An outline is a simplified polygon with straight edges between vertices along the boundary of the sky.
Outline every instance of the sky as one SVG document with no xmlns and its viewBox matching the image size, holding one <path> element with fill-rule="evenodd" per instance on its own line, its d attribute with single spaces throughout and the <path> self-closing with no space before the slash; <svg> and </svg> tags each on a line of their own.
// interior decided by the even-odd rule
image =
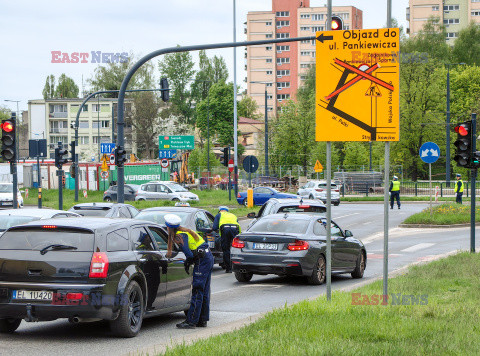
<svg viewBox="0 0 480 356">
<path fill-rule="evenodd" d="M 159 49 L 181 45 L 192 45 L 233 42 L 233 0 L 103 0 L 42 0 L 0 0 L 0 43 L 2 50 L 0 57 L 0 105 L 16 111 L 16 103 L 4 100 L 19 100 L 20 111 L 28 109 L 28 100 L 41 99 L 46 77 L 52 73 L 57 78 L 63 73 L 74 79 L 81 91 L 83 76 L 84 88 L 88 90 L 86 80 L 92 77 L 97 64 L 91 63 L 91 56 L 86 63 L 52 63 L 52 51 L 72 52 L 133 53 L 138 57 Z M 333 0 L 333 6 L 355 6 L 363 11 L 364 28 L 374 28 L 385 27 L 387 0 Z M 271 0 L 236 0 L 236 41 L 246 41 L 244 31 L 247 13 L 251 11 L 271 10 Z M 405 28 L 409 26 L 405 18 L 408 0 L 393 0 L 392 15 Z M 230 74 L 229 80 L 233 82 L 233 48 L 206 51 L 208 56 L 220 55 L 225 58 Z M 244 69 L 244 47 L 239 47 L 236 51 L 237 84 L 243 86 L 246 73 Z M 325 6 L 326 0 L 311 0 L 311 7 Z M 194 60 L 198 61 L 198 52 L 192 52 Z M 154 60 L 158 77 L 158 61 Z"/>
</svg>

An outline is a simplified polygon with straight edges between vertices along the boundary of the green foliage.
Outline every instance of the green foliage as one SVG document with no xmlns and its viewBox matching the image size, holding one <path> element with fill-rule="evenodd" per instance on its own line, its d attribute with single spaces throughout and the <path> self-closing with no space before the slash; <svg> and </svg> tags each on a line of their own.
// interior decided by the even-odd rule
<svg viewBox="0 0 480 356">
<path fill-rule="evenodd" d="M 238 103 L 237 107 L 237 111 L 238 117 L 244 117 L 254 119 L 258 119 L 262 118 L 262 115 L 257 112 L 258 108 L 257 102 L 254 99 L 247 95 L 244 95 L 240 101 Z"/>
<path fill-rule="evenodd" d="M 55 97 L 60 98 L 78 98 L 79 90 L 78 86 L 77 86 L 72 78 L 68 77 L 64 74 L 61 74 L 59 78 L 58 77 L 58 82 L 57 86 L 55 90 Z"/>
<path fill-rule="evenodd" d="M 465 63 L 469 65 L 480 65 L 480 26 L 473 21 L 466 27 L 459 31 L 458 37 L 455 41 L 452 51 L 454 62 L 461 63 Z"/>
<path fill-rule="evenodd" d="M 476 66 L 462 66 L 451 67 L 450 74 L 451 98 L 451 104 L 452 122 L 457 122 L 465 120 L 470 120 L 470 114 L 473 112 L 480 113 L 480 68 Z"/>
<path fill-rule="evenodd" d="M 191 151 L 188 161 L 188 167 L 189 171 L 195 172 L 202 171 L 206 171 L 208 164 L 207 144 L 205 142 L 202 147 L 198 147 Z M 213 150 L 214 146 L 210 141 L 210 152 L 209 156 L 210 162 L 210 168 L 216 167 L 221 165 L 220 161 L 217 159 L 215 154 Z"/>
<path fill-rule="evenodd" d="M 471 207 L 468 205 L 464 205 L 453 203 L 446 203 L 433 207 L 431 213 L 428 207 L 421 212 L 410 216 L 403 222 L 407 224 L 427 224 L 440 225 L 463 224 L 470 222 Z M 480 223 L 480 207 L 476 206 L 476 221 Z"/>
<path fill-rule="evenodd" d="M 46 81 L 44 88 L 42 92 L 43 97 L 45 100 L 50 99 L 55 97 L 55 77 L 52 73 L 52 75 L 47 76 Z"/>
<path fill-rule="evenodd" d="M 352 166 L 365 165 L 369 160 L 369 150 L 368 143 L 360 142 L 346 142 L 343 149 L 345 155 L 344 158 L 343 165 L 349 167 L 347 166 Z"/>
<path fill-rule="evenodd" d="M 155 149 L 158 144 L 158 111 L 160 107 L 160 99 L 152 92 L 141 92 L 134 96 L 134 111 L 131 122 L 137 133 L 136 137 L 138 152 L 138 157 L 148 159 L 158 157 L 155 153 Z"/>
<path fill-rule="evenodd" d="M 3 106 L 0 106 L 0 120 L 7 119 L 9 119 L 11 115 L 10 110 L 7 108 Z"/>
</svg>

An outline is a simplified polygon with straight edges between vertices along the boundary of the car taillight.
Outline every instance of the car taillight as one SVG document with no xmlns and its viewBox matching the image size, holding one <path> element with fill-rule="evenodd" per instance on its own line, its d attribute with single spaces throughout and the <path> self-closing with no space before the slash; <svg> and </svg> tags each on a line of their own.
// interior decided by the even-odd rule
<svg viewBox="0 0 480 356">
<path fill-rule="evenodd" d="M 241 198 L 241 196 L 239 192 L 237 196 L 239 198 Z"/>
<path fill-rule="evenodd" d="M 295 242 L 293 243 L 289 243 L 288 245 L 288 249 L 291 251 L 297 251 L 306 250 L 310 247 L 309 246 L 308 242 L 301 240 L 295 240 Z"/>
<path fill-rule="evenodd" d="M 95 252 L 92 257 L 90 269 L 89 278 L 106 278 L 107 276 L 109 263 L 107 255 L 103 252 Z"/>
<path fill-rule="evenodd" d="M 42 228 L 45 229 L 55 229 L 58 227 L 54 225 L 43 225 Z"/>
<path fill-rule="evenodd" d="M 339 189 L 334 189 L 334 192 L 339 192 Z"/>
<path fill-rule="evenodd" d="M 71 300 L 81 300 L 83 297 L 83 293 L 67 293 L 66 295 L 66 299 Z"/>
<path fill-rule="evenodd" d="M 235 237 L 232 242 L 232 247 L 236 248 L 240 248 L 240 249 L 245 247 L 245 245 L 244 241 L 242 241 L 237 237 Z"/>
<path fill-rule="evenodd" d="M 325 190 L 323 189 L 314 189 L 319 192 L 323 192 Z"/>
</svg>

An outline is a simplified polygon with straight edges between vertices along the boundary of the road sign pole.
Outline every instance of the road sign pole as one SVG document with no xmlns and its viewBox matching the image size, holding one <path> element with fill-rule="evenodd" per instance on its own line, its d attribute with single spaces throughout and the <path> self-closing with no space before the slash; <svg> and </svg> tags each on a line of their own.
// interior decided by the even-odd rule
<svg viewBox="0 0 480 356">
<path fill-rule="evenodd" d="M 388 243 L 389 221 L 389 211 L 388 207 L 389 201 L 389 191 L 388 187 L 389 183 L 389 172 L 390 166 L 389 162 L 390 154 L 390 142 L 385 142 L 385 144 L 384 171 L 384 237 L 383 276 L 383 298 L 387 298 L 388 294 Z"/>
<path fill-rule="evenodd" d="M 327 300 L 330 301 L 331 299 L 331 142 L 326 142 L 327 168 L 327 204 L 326 241 L 326 271 L 327 293 Z"/>
<path fill-rule="evenodd" d="M 59 210 L 63 210 L 63 183 L 62 183 L 64 172 L 62 169 L 58 169 L 60 170 L 57 170 L 59 188 Z"/>
<path fill-rule="evenodd" d="M 429 186 L 430 204 L 430 216 L 432 216 L 432 180 L 431 167 L 431 163 L 429 163 Z"/>
<path fill-rule="evenodd" d="M 229 170 L 228 177 L 228 187 L 229 197 L 229 201 L 231 201 L 231 179 L 230 162 L 230 146 L 228 146 L 228 161 L 229 167 L 228 172 Z"/>
<path fill-rule="evenodd" d="M 476 197 L 476 181 L 477 169 L 475 168 L 471 170 L 471 213 L 470 236 L 470 252 L 475 253 L 475 218 L 476 211 L 475 213 Z M 477 137 L 476 132 L 476 113 L 472 113 L 471 117 L 472 119 L 472 123 L 471 125 L 473 138 L 472 140 L 472 152 L 475 153 L 476 151 L 476 141 Z"/>
<path fill-rule="evenodd" d="M 41 176 L 41 172 L 39 155 L 37 155 L 37 176 L 38 196 L 38 209 L 42 209 L 42 195 Z M 37 139 L 37 152 L 39 152 L 39 142 Z"/>
</svg>

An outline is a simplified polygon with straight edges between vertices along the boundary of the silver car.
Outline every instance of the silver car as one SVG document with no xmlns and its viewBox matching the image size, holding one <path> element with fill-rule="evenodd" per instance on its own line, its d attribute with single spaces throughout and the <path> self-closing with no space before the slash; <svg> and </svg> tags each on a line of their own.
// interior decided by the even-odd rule
<svg viewBox="0 0 480 356">
<path fill-rule="evenodd" d="M 0 210 L 0 235 L 9 228 L 13 226 L 21 225 L 31 221 L 45 219 L 55 218 L 78 217 L 82 217 L 77 213 L 60 210 L 44 209 L 24 208 L 26 209 L 12 209 Z"/>
<path fill-rule="evenodd" d="M 178 184 L 174 182 L 166 181 L 167 182 L 160 181 L 155 182 L 151 182 L 147 183 L 141 185 L 136 194 L 135 201 L 144 200 L 166 200 L 188 202 L 195 201 L 199 201 L 199 197 L 195 194 L 190 192 L 185 188 Z"/>
<path fill-rule="evenodd" d="M 310 181 L 303 186 L 298 189 L 297 195 L 311 199 L 318 199 L 325 203 L 327 199 L 327 185 L 326 181 Z M 340 203 L 340 196 L 339 187 L 335 184 L 331 182 L 331 201 L 333 205 L 338 206 Z"/>
</svg>

